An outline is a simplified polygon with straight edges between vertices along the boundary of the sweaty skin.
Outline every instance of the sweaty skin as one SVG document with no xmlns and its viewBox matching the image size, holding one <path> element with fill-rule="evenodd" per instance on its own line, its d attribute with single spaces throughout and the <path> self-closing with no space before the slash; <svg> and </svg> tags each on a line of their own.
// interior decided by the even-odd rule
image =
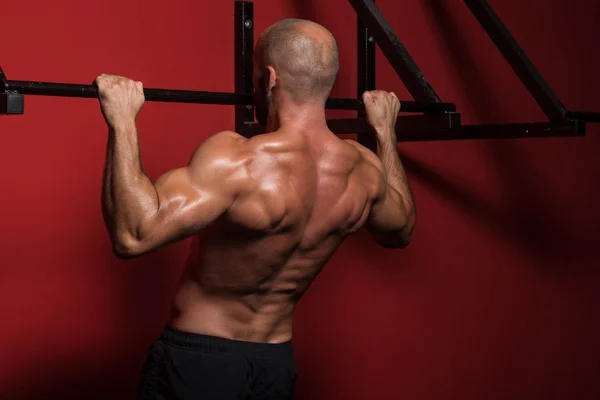
<svg viewBox="0 0 600 400">
<path fill-rule="evenodd" d="M 395 122 L 400 105 L 395 95 L 379 91 L 364 93 L 367 115 L 377 137 L 377 155 L 355 142 L 342 140 L 328 130 L 325 120 L 324 103 L 331 88 L 322 77 L 337 72 L 337 48 L 334 61 L 331 54 L 332 36 L 317 24 L 288 19 L 283 32 L 293 31 L 302 43 L 296 43 L 298 56 L 307 54 L 308 39 L 316 46 L 313 69 L 322 73 L 317 85 L 303 84 L 301 91 L 297 82 L 303 75 L 290 69 L 295 65 L 272 61 L 273 33 L 267 30 L 257 45 L 256 76 L 257 102 L 264 107 L 268 133 L 249 138 L 227 131 L 215 134 L 201 144 L 185 167 L 172 170 L 153 183 L 142 169 L 135 120 L 144 102 L 142 84 L 122 77 L 102 75 L 96 79 L 103 114 L 109 127 L 109 134 L 103 191 L 103 214 L 117 256 L 125 258 L 138 256 L 175 241 L 193 237 L 191 254 L 176 295 L 170 325 L 184 331 L 252 342 L 281 343 L 291 339 L 294 308 L 300 298 L 344 239 L 365 225 L 382 246 L 399 248 L 408 245 L 414 224 L 414 202 L 396 149 Z"/>
</svg>

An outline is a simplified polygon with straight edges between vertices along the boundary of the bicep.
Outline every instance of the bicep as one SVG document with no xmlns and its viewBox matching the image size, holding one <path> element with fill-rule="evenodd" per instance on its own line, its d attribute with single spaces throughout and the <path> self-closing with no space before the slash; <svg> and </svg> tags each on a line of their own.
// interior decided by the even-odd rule
<svg viewBox="0 0 600 400">
<path fill-rule="evenodd" d="M 371 203 L 371 208 L 366 223 L 366 228 L 382 246 L 395 248 L 405 246 L 410 238 L 411 231 L 406 204 L 402 200 L 400 193 L 388 184 L 386 171 L 379 157 L 369 149 L 353 141 L 348 141 L 361 153 L 361 179 L 369 188 Z"/>
<path fill-rule="evenodd" d="M 396 231 L 403 228 L 406 225 L 407 219 L 406 217 L 407 213 L 402 201 L 398 192 L 386 183 L 382 183 L 382 194 L 374 200 L 368 220 L 369 228 L 376 231 L 385 232 Z"/>
<path fill-rule="evenodd" d="M 366 225 L 367 230 L 373 235 L 377 242 L 386 247 L 402 247 L 406 241 L 406 237 L 410 236 L 408 220 L 408 212 L 399 192 L 389 185 L 382 167 L 378 175 L 375 193 L 368 219 Z"/>
</svg>

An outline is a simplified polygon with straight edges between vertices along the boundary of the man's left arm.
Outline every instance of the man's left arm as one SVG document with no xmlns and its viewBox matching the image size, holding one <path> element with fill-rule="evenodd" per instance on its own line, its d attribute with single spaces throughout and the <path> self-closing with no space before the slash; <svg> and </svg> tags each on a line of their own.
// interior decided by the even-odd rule
<svg viewBox="0 0 600 400">
<path fill-rule="evenodd" d="M 173 170 L 163 175 L 154 184 L 142 169 L 135 119 L 143 102 L 142 85 L 123 78 L 102 76 L 97 79 L 102 109 L 109 128 L 109 137 L 103 183 L 103 212 L 106 225 L 111 237 L 115 254 L 124 258 L 137 256 L 178 240 L 191 236 L 226 212 L 232 205 L 244 178 L 242 163 L 237 161 L 241 143 L 245 140 L 233 132 L 222 132 L 208 138 L 194 153 L 186 167 Z"/>
</svg>

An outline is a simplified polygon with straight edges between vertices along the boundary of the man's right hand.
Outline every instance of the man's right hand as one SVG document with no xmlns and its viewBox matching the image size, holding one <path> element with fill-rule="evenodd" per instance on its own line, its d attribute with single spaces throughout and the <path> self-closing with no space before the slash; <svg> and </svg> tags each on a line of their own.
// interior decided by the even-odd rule
<svg viewBox="0 0 600 400">
<path fill-rule="evenodd" d="M 398 114 L 401 106 L 397 96 L 392 92 L 389 93 L 381 90 L 376 90 L 372 91 L 367 91 L 363 93 L 363 101 L 365 105 L 366 115 L 368 123 L 374 128 L 375 132 L 378 137 L 384 135 L 386 139 L 395 138 L 395 127 Z"/>
</svg>

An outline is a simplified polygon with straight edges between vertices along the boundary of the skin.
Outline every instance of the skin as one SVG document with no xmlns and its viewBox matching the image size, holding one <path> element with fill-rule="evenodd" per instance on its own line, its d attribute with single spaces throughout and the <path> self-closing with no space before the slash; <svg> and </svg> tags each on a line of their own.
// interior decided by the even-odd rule
<svg viewBox="0 0 600 400">
<path fill-rule="evenodd" d="M 353 141 L 341 140 L 327 129 L 324 105 L 331 88 L 307 90 L 294 88 L 293 63 L 274 62 L 278 54 L 264 55 L 269 29 L 258 42 L 255 62 L 256 104 L 263 109 L 268 133 L 249 138 L 227 131 L 214 134 L 195 150 L 187 166 L 170 171 L 153 183 L 145 173 L 141 165 L 136 118 L 144 102 L 142 84 L 123 77 L 103 74 L 96 78 L 100 103 L 109 131 L 103 190 L 103 213 L 115 254 L 123 258 L 136 257 L 178 240 L 194 236 L 192 251 L 175 298 L 170 325 L 185 331 L 253 342 L 279 343 L 291 340 L 294 307 L 343 240 L 365 226 L 382 246 L 400 249 L 409 243 L 415 219 L 414 201 L 396 149 L 395 123 L 400 104 L 394 94 L 381 91 L 366 92 L 363 97 L 368 119 L 377 137 L 377 155 Z M 306 54 L 307 42 L 320 47 L 320 56 L 326 63 L 314 63 L 315 71 L 338 71 L 335 62 L 331 62 L 333 37 L 324 27 L 305 21 L 286 22 L 305 41 L 298 45 L 298 54 Z"/>
</svg>

